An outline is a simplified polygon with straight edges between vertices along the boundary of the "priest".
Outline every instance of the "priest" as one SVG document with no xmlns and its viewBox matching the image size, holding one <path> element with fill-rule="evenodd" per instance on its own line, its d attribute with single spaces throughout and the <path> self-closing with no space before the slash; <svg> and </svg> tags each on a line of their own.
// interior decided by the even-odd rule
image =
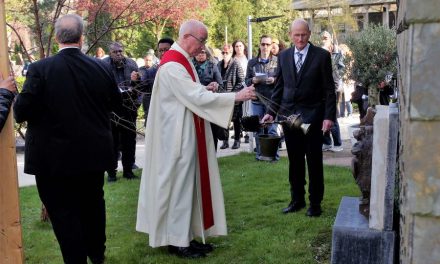
<svg viewBox="0 0 440 264">
<path fill-rule="evenodd" d="M 215 81 L 205 86 L 200 84 L 195 68 L 191 62 L 192 58 L 204 49 L 208 36 L 207 27 L 199 21 L 189 20 L 181 25 L 177 42 L 163 56 L 155 79 L 145 134 L 145 156 L 146 160 L 142 175 L 139 195 L 136 230 L 149 234 L 149 246 L 154 247 L 167 246 L 170 253 L 186 258 L 196 258 L 205 257 L 212 249 L 212 245 L 204 243 L 207 236 L 218 236 L 227 234 L 223 196 L 215 150 L 211 130 L 210 122 L 226 128 L 230 122 L 235 103 L 256 98 L 253 86 L 244 88 L 236 93 L 215 93 L 218 85 Z M 195 239 L 201 237 L 202 243 Z"/>
</svg>

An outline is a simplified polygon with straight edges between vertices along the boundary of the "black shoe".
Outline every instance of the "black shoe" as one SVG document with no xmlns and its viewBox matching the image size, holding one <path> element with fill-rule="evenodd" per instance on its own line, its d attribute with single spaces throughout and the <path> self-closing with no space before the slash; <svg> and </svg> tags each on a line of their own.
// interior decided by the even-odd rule
<svg viewBox="0 0 440 264">
<path fill-rule="evenodd" d="M 110 182 L 115 182 L 117 181 L 116 172 L 117 171 L 107 171 L 108 176 L 107 181 L 107 182 L 112 183 Z"/>
<path fill-rule="evenodd" d="M 306 205 L 305 202 L 291 202 L 288 207 L 284 208 L 282 211 L 282 213 L 287 214 L 287 213 L 296 212 L 304 208 L 305 208 Z"/>
<path fill-rule="evenodd" d="M 104 264 L 105 262 L 105 256 L 95 257 L 93 257 L 89 256 L 90 259 L 93 264 Z"/>
<path fill-rule="evenodd" d="M 199 252 L 206 253 L 204 254 L 209 253 L 213 251 L 213 245 L 208 243 L 206 244 L 201 243 L 196 240 L 192 240 L 190 243 L 190 247 L 195 250 Z"/>
<path fill-rule="evenodd" d="M 134 163 L 132 166 L 132 170 L 135 170 L 140 168 Z"/>
<path fill-rule="evenodd" d="M 124 171 L 123 174 L 123 178 L 128 179 L 133 179 L 137 178 L 133 173 L 131 170 L 129 171 Z"/>
<path fill-rule="evenodd" d="M 237 140 L 235 140 L 233 146 L 232 145 L 231 149 L 236 149 L 240 148 L 240 142 Z"/>
<path fill-rule="evenodd" d="M 229 145 L 227 140 L 224 140 L 222 146 L 221 145 L 220 149 L 224 149 L 229 148 Z"/>
<path fill-rule="evenodd" d="M 190 247 L 178 247 L 169 245 L 168 248 L 169 253 L 174 254 L 180 257 L 185 258 L 199 258 L 206 257 L 206 254 L 202 252 L 199 252 L 194 249 Z"/>
<path fill-rule="evenodd" d="M 320 205 L 313 205 L 309 207 L 306 214 L 309 217 L 318 217 L 322 214 L 322 210 Z"/>
</svg>

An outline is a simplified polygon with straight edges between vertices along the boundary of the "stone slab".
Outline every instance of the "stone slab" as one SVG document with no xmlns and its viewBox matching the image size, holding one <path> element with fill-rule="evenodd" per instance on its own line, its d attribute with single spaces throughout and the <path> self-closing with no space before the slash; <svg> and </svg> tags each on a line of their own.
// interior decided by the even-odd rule
<svg viewBox="0 0 440 264">
<path fill-rule="evenodd" d="M 371 195 L 370 200 L 370 210 L 369 227 L 378 230 L 392 230 L 393 226 L 394 188 L 395 190 L 395 173 L 397 158 L 398 124 L 398 111 L 396 107 L 391 107 L 379 105 L 375 107 L 377 111 L 374 120 L 373 150 L 372 159 Z"/>
<path fill-rule="evenodd" d="M 355 197 L 343 197 L 339 208 L 333 228 L 332 241 L 331 263 L 336 264 L 392 264 L 394 260 L 395 234 L 393 231 L 379 231 L 368 228 L 368 220 L 358 212 L 359 198 Z"/>
</svg>

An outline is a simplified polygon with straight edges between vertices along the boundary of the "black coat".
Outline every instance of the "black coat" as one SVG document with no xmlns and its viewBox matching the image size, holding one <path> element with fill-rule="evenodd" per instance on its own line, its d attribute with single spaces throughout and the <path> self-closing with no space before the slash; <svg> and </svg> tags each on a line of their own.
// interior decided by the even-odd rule
<svg viewBox="0 0 440 264">
<path fill-rule="evenodd" d="M 110 68 L 102 61 L 85 55 L 77 48 L 68 48 L 51 57 L 41 60 L 30 65 L 27 73 L 27 77 L 23 87 L 23 91 L 18 95 L 14 108 L 14 112 L 17 122 L 27 121 L 25 152 L 25 172 L 31 174 L 51 174 L 61 172 L 98 172 L 111 168 L 113 158 L 112 135 L 110 123 L 110 112 L 121 105 L 121 96 Z"/>
<path fill-rule="evenodd" d="M 278 113 L 286 116 L 300 113 L 304 123 L 321 123 L 325 119 L 336 121 L 336 103 L 335 86 L 332 75 L 331 57 L 329 52 L 323 49 L 310 44 L 308 52 L 303 65 L 299 73 L 296 73 L 296 68 L 294 60 L 294 56 L 295 46 L 281 52 L 278 57 L 277 79 L 272 96 L 272 111 L 268 113 L 274 116 Z"/>
</svg>

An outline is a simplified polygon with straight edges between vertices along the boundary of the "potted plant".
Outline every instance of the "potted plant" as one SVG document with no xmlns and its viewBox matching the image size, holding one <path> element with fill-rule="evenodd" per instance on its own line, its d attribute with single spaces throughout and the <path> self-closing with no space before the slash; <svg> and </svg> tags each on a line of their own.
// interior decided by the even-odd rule
<svg viewBox="0 0 440 264">
<path fill-rule="evenodd" d="M 397 69 L 397 58 L 396 33 L 394 29 L 389 29 L 381 25 L 369 25 L 369 27 L 360 32 L 355 35 L 350 36 L 347 40 L 348 45 L 352 52 L 352 56 L 345 59 L 352 61 L 351 66 L 346 68 L 348 76 L 352 79 L 360 83 L 368 89 L 368 105 L 374 107 L 379 104 L 379 91 L 384 87 L 383 83 L 388 79 L 387 77 L 396 73 Z"/>
</svg>

